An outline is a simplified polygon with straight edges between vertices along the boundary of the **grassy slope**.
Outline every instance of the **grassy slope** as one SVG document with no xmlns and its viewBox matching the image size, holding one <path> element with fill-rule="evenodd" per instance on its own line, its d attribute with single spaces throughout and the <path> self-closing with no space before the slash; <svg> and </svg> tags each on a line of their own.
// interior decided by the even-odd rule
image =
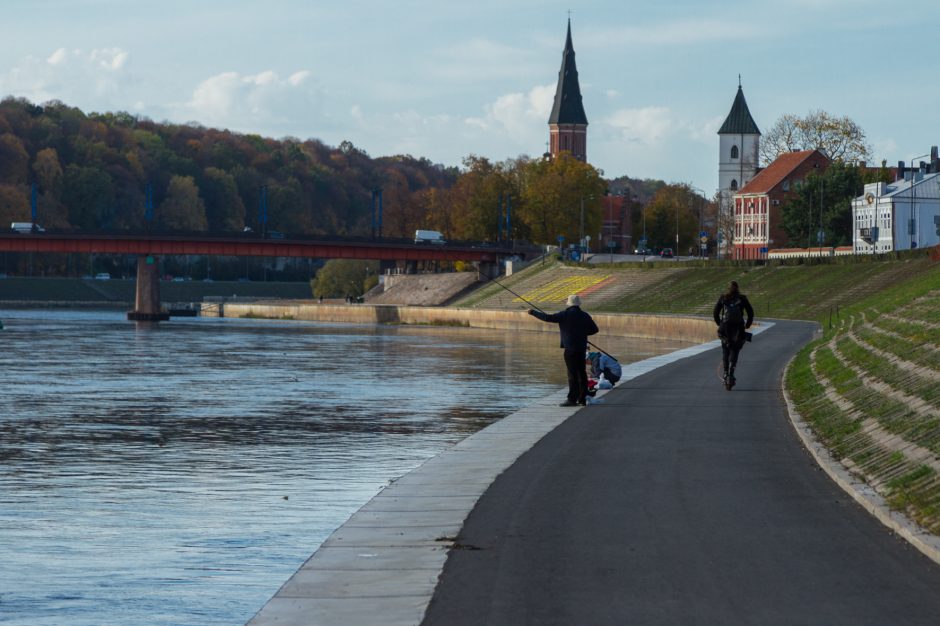
<svg viewBox="0 0 940 626">
<path fill-rule="evenodd" d="M 876 488 L 896 510 L 900 510 L 935 534 L 940 534 L 940 478 L 934 466 L 917 458 L 913 447 L 930 452 L 940 460 L 940 408 L 936 380 L 940 373 L 940 330 L 915 322 L 919 320 L 933 324 L 940 304 L 940 263 L 934 262 L 846 307 L 834 328 L 825 327 L 824 336 L 801 350 L 787 373 L 786 385 L 799 411 L 834 456 L 850 466 L 857 475 Z M 865 424 L 875 424 L 911 445 L 892 445 L 872 436 Z M 913 402 L 901 400 L 899 395 L 925 402 L 918 411 L 913 409 Z M 902 372 L 893 360 L 897 359 L 915 366 Z M 853 336 L 880 350 L 882 354 L 860 346 Z M 904 321 L 893 320 L 885 314 L 897 313 Z"/>
<path fill-rule="evenodd" d="M 655 287 L 644 292 L 641 297 L 629 296 L 599 309 L 614 312 L 647 312 L 686 313 L 708 315 L 715 300 L 731 280 L 737 280 L 743 293 L 747 294 L 758 316 L 791 319 L 822 320 L 831 310 L 858 302 L 896 282 L 921 274 L 938 264 L 925 257 L 891 262 L 795 266 L 776 266 L 693 268 L 680 271 L 646 270 L 663 272 L 663 280 Z"/>
<path fill-rule="evenodd" d="M 638 272 L 658 272 L 661 278 L 637 292 L 628 292 L 612 300 L 585 301 L 591 311 L 710 314 L 713 303 L 730 280 L 737 280 L 754 305 L 758 317 L 820 321 L 824 337 L 810 344 L 797 355 L 785 382 L 801 414 L 838 459 L 879 490 L 894 508 L 903 511 L 932 532 L 940 534 L 940 476 L 928 465 L 912 457 L 909 450 L 880 444 L 867 433 L 862 424 L 877 422 L 883 430 L 940 457 L 940 402 L 936 377 L 940 375 L 940 352 L 930 347 L 940 345 L 940 330 L 929 326 L 898 322 L 883 315 L 895 311 L 906 319 L 940 324 L 940 262 L 931 259 L 925 250 L 890 259 L 843 259 L 804 265 L 743 266 L 738 264 L 715 264 L 690 267 L 671 263 L 587 268 L 582 271 L 614 276 L 617 281 L 637 281 Z M 540 273 L 555 266 L 537 264 L 499 282 L 520 293 L 539 280 Z M 916 412 L 892 395 L 872 389 L 872 381 L 887 384 L 897 392 L 925 400 L 927 408 Z M 461 301 L 460 307 L 482 304 L 502 288 L 490 283 Z M 891 355 L 915 367 L 914 371 L 899 371 Z M 878 349 L 881 354 L 859 345 L 857 338 Z"/>
</svg>

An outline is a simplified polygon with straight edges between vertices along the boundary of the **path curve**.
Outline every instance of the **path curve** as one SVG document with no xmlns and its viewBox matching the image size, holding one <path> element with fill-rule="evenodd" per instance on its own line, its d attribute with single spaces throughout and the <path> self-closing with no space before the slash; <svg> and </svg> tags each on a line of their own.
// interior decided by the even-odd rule
<svg viewBox="0 0 940 626">
<path fill-rule="evenodd" d="M 940 568 L 875 520 L 833 483 L 804 449 L 789 422 L 780 386 L 783 368 L 794 353 L 812 337 L 813 324 L 779 322 L 743 350 L 735 390 L 726 393 L 716 378 L 716 349 L 673 363 L 618 386 L 598 405 L 586 407 L 552 431 L 496 479 L 471 512 L 457 538 L 462 549 L 451 551 L 423 624 L 854 624 L 936 624 L 940 609 Z"/>
</svg>

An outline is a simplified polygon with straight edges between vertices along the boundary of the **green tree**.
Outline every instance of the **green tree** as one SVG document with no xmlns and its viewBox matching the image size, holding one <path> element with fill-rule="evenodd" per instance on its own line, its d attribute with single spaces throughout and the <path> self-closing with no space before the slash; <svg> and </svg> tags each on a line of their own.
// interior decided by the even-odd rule
<svg viewBox="0 0 940 626">
<path fill-rule="evenodd" d="M 155 220 L 160 227 L 171 230 L 196 231 L 206 230 L 207 224 L 205 205 L 199 195 L 199 190 L 193 178 L 188 176 L 173 176 L 170 180 L 165 199 L 156 211 Z"/>
<path fill-rule="evenodd" d="M 367 290 L 369 284 L 374 284 L 379 268 L 378 263 L 374 261 L 369 261 L 342 259 L 331 259 L 325 263 L 311 282 L 314 297 L 334 298 L 350 296 L 359 297 Z"/>
<path fill-rule="evenodd" d="M 69 218 L 69 223 L 74 227 L 90 230 L 109 226 L 114 213 L 114 191 L 111 177 L 105 171 L 92 167 L 81 167 L 71 163 L 66 168 L 63 179 L 63 195 Z"/>
<path fill-rule="evenodd" d="M 863 173 L 859 167 L 835 161 L 821 174 L 811 173 L 797 189 L 797 195 L 782 208 L 781 215 L 782 224 L 789 238 L 789 245 L 797 247 L 823 245 L 836 246 L 850 244 L 852 235 L 851 201 L 862 194 L 865 183 Z M 819 242 L 818 233 L 822 229 L 824 239 Z"/>
<path fill-rule="evenodd" d="M 203 182 L 200 187 L 204 201 L 209 231 L 233 232 L 243 230 L 245 223 L 245 207 L 239 194 L 234 177 L 225 171 L 215 167 L 209 167 L 204 170 Z"/>
<path fill-rule="evenodd" d="M 698 249 L 697 240 L 699 225 L 699 210 L 703 201 L 689 186 L 682 184 L 670 184 L 660 189 L 646 207 L 647 234 L 650 247 L 667 248 L 674 248 L 676 254 L 686 254 L 689 248 Z"/>
</svg>

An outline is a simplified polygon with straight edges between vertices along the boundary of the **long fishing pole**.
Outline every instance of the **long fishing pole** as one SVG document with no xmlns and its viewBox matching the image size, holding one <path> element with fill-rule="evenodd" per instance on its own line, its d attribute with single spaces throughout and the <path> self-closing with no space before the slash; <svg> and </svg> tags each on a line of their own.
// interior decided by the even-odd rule
<svg viewBox="0 0 940 626">
<path fill-rule="evenodd" d="M 495 283 L 516 297 L 523 302 L 529 305 L 530 307 L 538 310 L 543 313 L 547 313 L 541 308 L 526 299 L 494 278 L 488 278 L 490 281 Z M 617 360 L 614 356 L 604 350 L 589 340 L 588 339 L 587 344 L 595 348 L 612 359 Z"/>
</svg>

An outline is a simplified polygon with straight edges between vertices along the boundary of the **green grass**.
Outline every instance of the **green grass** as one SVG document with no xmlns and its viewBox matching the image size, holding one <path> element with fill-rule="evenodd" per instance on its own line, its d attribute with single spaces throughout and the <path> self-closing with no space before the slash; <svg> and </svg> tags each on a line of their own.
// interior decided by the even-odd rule
<svg viewBox="0 0 940 626">
<path fill-rule="evenodd" d="M 928 370 L 940 372 L 940 352 L 934 349 L 940 336 L 937 330 L 915 321 L 932 322 L 940 305 L 940 262 L 912 259 L 875 274 L 863 270 L 850 277 L 836 270 L 832 275 L 856 285 L 863 281 L 867 289 L 860 291 L 826 281 L 825 291 L 810 297 L 818 301 L 840 301 L 839 315 L 830 328 L 827 315 L 817 316 L 824 329 L 823 337 L 805 347 L 797 354 L 787 372 L 785 384 L 800 414 L 836 458 L 851 460 L 869 482 L 878 485 L 890 506 L 905 513 L 933 533 L 940 534 L 940 481 L 933 468 L 906 457 L 902 451 L 885 448 L 859 429 L 863 419 L 875 419 L 885 429 L 920 447 L 940 455 L 940 410 L 915 413 L 903 402 L 875 390 L 839 361 L 828 346 L 833 340 L 843 358 L 870 378 L 875 379 L 909 395 L 919 397 L 936 407 L 940 406 L 940 386 L 924 373 Z M 922 368 L 917 372 L 905 371 L 846 336 L 849 329 L 871 345 Z M 851 403 L 852 412 L 846 412 L 827 398 L 820 380 L 824 377 L 835 392 Z M 824 282 L 808 275 L 806 285 L 822 286 Z M 807 309 L 820 313 L 820 307 L 805 303 Z M 816 370 L 812 367 L 811 354 L 815 354 Z M 901 336 L 888 335 L 877 330 L 882 329 Z M 899 319 L 889 319 L 886 314 L 896 314 Z M 803 288 L 801 298 L 811 293 Z"/>
</svg>

